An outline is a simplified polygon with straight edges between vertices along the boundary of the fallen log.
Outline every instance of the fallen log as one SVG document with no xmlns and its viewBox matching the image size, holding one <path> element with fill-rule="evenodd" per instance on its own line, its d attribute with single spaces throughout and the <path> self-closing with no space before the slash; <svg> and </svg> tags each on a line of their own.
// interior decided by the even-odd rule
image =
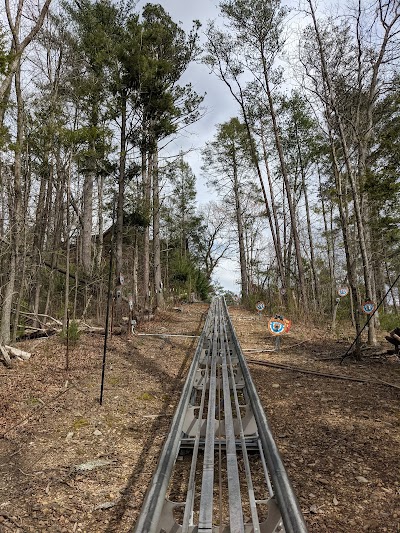
<svg viewBox="0 0 400 533">
<path fill-rule="evenodd" d="M 61 329 L 57 329 L 52 327 L 50 328 L 45 329 L 41 328 L 37 328 L 25 327 L 26 330 L 28 330 L 17 338 L 18 341 L 35 339 L 38 338 L 49 337 L 61 331 Z"/>
<path fill-rule="evenodd" d="M 5 345 L 5 348 L 8 352 L 10 356 L 16 357 L 24 360 L 28 360 L 32 357 L 32 353 L 24 351 L 20 349 L 11 346 Z"/>
<path fill-rule="evenodd" d="M 6 367 L 11 368 L 12 366 L 11 358 L 16 358 L 22 360 L 28 360 L 32 357 L 32 353 L 8 345 L 4 345 L 0 344 L 0 360 L 2 360 L 6 366 Z"/>
<path fill-rule="evenodd" d="M 43 317 L 48 319 L 56 323 L 57 325 L 62 326 L 62 322 L 59 320 L 49 315 L 45 314 L 38 313 L 24 312 L 20 311 L 20 315 L 26 316 L 28 317 L 32 317 L 35 319 L 37 319 L 39 317 Z"/>
<path fill-rule="evenodd" d="M 7 350 L 4 345 L 0 344 L 0 350 L 1 358 L 7 368 L 11 368 L 12 367 L 11 360 L 10 356 Z"/>
<path fill-rule="evenodd" d="M 96 334 L 105 335 L 105 329 L 104 327 L 96 326 L 87 326 L 84 328 L 79 328 L 79 331 L 81 331 L 84 333 L 92 334 Z"/>
</svg>

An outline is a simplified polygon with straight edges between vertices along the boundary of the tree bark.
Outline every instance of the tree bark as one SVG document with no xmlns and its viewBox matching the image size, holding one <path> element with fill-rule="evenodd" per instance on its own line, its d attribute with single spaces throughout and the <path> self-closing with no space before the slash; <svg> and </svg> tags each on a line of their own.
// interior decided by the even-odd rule
<svg viewBox="0 0 400 533">
<path fill-rule="evenodd" d="M 70 213 L 70 201 L 71 181 L 70 172 L 71 162 L 71 158 L 70 160 L 66 175 L 66 266 L 65 281 L 64 304 L 63 329 L 64 332 L 67 331 L 69 318 L 69 300 L 70 266 L 70 232 L 71 228 Z M 67 365 L 68 368 L 68 362 Z"/>
<path fill-rule="evenodd" d="M 118 279 L 121 274 L 123 266 L 123 226 L 124 204 L 125 177 L 126 157 L 126 145 L 127 105 L 126 96 L 122 96 L 121 117 L 120 144 L 118 187 L 117 217 L 116 222 L 116 275 Z"/>
<path fill-rule="evenodd" d="M 96 266 L 97 272 L 100 272 L 102 264 L 104 243 L 104 219 L 103 212 L 104 204 L 103 206 L 104 194 L 104 178 L 103 174 L 99 174 L 97 181 L 97 185 L 98 191 L 97 190 L 98 202 L 98 236 L 96 258 Z"/>
<path fill-rule="evenodd" d="M 133 267 L 133 276 L 132 285 L 134 305 L 136 311 L 138 311 L 138 301 L 139 297 L 138 284 L 138 267 L 139 263 L 138 256 L 138 230 L 135 226 L 134 232 L 134 236 Z"/>
<path fill-rule="evenodd" d="M 303 261 L 301 255 L 300 239 L 297 227 L 296 214 L 292 196 L 292 189 L 290 183 L 285 161 L 282 144 L 279 131 L 274 103 L 272 97 L 268 72 L 266 61 L 263 51 L 261 50 L 265 87 L 273 128 L 276 148 L 278 153 L 281 171 L 286 191 L 291 224 L 291 231 L 295 248 L 301 298 L 304 310 L 307 314 L 308 308 L 308 302 L 305 279 L 304 272 Z"/>
<path fill-rule="evenodd" d="M 260 119 L 261 138 L 263 150 L 264 162 L 266 169 L 271 201 L 272 213 L 275 229 L 275 234 L 274 243 L 279 274 L 281 282 L 282 294 L 285 304 L 287 304 L 288 300 L 286 281 L 285 276 L 284 261 L 281 242 L 279 224 L 277 209 L 275 200 L 272 180 L 268 158 L 265 137 L 263 129 L 262 119 Z"/>
<path fill-rule="evenodd" d="M 319 166 L 317 169 L 318 174 L 319 186 L 319 191 L 322 211 L 324 227 L 325 238 L 327 250 L 328 264 L 330 276 L 330 301 L 331 313 L 334 313 L 336 294 L 335 271 L 334 265 L 333 250 L 333 245 L 331 245 L 332 238 L 329 234 L 329 230 L 328 225 L 326 208 L 325 203 L 324 194 L 322 190 L 322 185 L 320 171 Z"/>
<path fill-rule="evenodd" d="M 144 228 L 143 243 L 142 270 L 143 279 L 142 282 L 142 303 L 144 312 L 149 312 L 150 308 L 150 298 L 149 294 L 150 288 L 150 247 L 149 224 Z M 148 159 L 146 150 L 143 147 L 142 152 L 142 179 L 144 200 L 144 204 L 146 216 L 150 219 L 151 205 L 150 207 L 151 193 L 151 175 L 150 162 Z"/>
<path fill-rule="evenodd" d="M 152 166 L 153 170 L 152 174 L 153 178 L 153 245 L 154 261 L 153 265 L 154 271 L 154 287 L 156 298 L 156 308 L 163 308 L 165 304 L 164 300 L 161 267 L 161 254 L 160 231 L 160 209 L 159 186 L 158 161 L 158 155 L 157 148 L 153 155 L 153 164 Z"/>
<path fill-rule="evenodd" d="M 300 166 L 301 182 L 301 187 L 304 197 L 306 212 L 307 230 L 309 239 L 310 251 L 310 258 L 312 277 L 312 289 L 314 306 L 314 310 L 317 311 L 320 306 L 320 292 L 317 273 L 316 271 L 314 247 L 313 237 L 312 233 L 310 212 L 305 172 L 299 137 L 298 134 L 297 124 L 295 124 L 295 128 L 296 142 Z"/>
<path fill-rule="evenodd" d="M 243 300 L 247 299 L 249 294 L 246 259 L 244 235 L 242 214 L 241 199 L 240 195 L 237 171 L 237 164 L 234 160 L 233 188 L 235 199 L 235 213 L 238 235 L 240 268 L 241 276 L 241 295 Z"/>
<path fill-rule="evenodd" d="M 10 199 L 14 197 L 10 207 L 10 220 L 11 224 L 10 233 L 11 248 L 10 253 L 11 254 L 10 261 L 9 275 L 4 294 L 1 319 L 0 343 L 9 343 L 11 338 L 11 321 L 12 305 L 15 289 L 16 274 L 20 257 L 20 240 L 22 225 L 22 165 L 23 125 L 23 104 L 21 90 L 20 67 L 19 61 L 15 73 L 15 85 L 17 100 L 17 134 L 14 151 L 14 171 L 13 194 L 9 194 Z"/>
<path fill-rule="evenodd" d="M 83 223 L 81 244 L 82 248 L 81 256 L 83 269 L 86 276 L 90 276 L 92 271 L 92 236 L 93 196 L 93 189 L 94 175 L 92 170 L 88 170 L 85 174 L 83 188 L 83 214 L 82 219 Z"/>
<path fill-rule="evenodd" d="M 350 252 L 347 218 L 345 212 L 342 187 L 342 179 L 340 174 L 339 165 L 336 154 L 334 141 L 332 137 L 331 130 L 329 130 L 330 138 L 333 171 L 337 190 L 337 194 L 343 241 L 346 259 L 347 273 L 350 288 L 353 300 L 354 308 L 354 318 L 357 337 L 361 331 L 360 318 L 360 300 L 358 292 L 356 280 L 355 263 L 352 259 Z M 361 339 L 359 336 L 355 348 L 355 354 L 356 358 L 361 358 Z"/>
</svg>

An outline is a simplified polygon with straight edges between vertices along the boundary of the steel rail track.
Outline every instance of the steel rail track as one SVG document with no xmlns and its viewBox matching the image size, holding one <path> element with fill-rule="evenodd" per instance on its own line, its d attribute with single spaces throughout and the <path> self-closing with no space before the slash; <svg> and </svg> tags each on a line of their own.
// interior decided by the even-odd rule
<svg viewBox="0 0 400 533">
<path fill-rule="evenodd" d="M 275 442 L 240 346 L 224 300 L 216 297 L 210 307 L 171 426 L 134 530 L 139 533 L 306 533 L 307 529 L 298 503 Z"/>
</svg>

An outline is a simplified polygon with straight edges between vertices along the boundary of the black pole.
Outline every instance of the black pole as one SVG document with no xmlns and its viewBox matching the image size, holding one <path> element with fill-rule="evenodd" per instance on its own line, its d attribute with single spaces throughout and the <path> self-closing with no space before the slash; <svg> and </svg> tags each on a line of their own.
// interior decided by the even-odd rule
<svg viewBox="0 0 400 533">
<path fill-rule="evenodd" d="M 384 301 L 386 297 L 397 282 L 400 278 L 400 274 L 399 274 L 396 279 L 389 288 L 388 290 L 376 308 L 373 312 L 368 318 L 368 319 L 363 327 L 360 331 L 351 345 L 341 359 L 340 364 L 341 364 L 348 355 L 354 345 L 357 341 L 361 334 L 369 323 L 372 318 Z"/>
<path fill-rule="evenodd" d="M 107 302 L 106 317 L 105 330 L 104 345 L 102 366 L 101 385 L 99 402 L 101 406 L 103 401 L 103 396 L 106 361 L 107 347 L 109 324 L 110 304 L 111 296 L 112 274 L 113 266 L 114 244 L 115 220 L 115 195 L 114 197 L 112 223 L 111 247 L 110 250 L 109 275 L 108 281 Z"/>
<path fill-rule="evenodd" d="M 66 343 L 67 341 L 66 348 L 66 365 L 65 370 L 68 371 L 69 369 L 69 345 L 70 325 L 69 314 L 69 310 L 67 307 L 67 319 L 66 324 L 67 328 L 67 332 Z"/>
</svg>

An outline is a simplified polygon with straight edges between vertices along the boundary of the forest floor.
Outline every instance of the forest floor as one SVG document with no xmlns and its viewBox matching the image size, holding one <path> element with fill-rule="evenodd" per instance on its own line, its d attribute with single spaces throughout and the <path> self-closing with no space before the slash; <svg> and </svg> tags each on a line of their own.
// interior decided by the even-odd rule
<svg viewBox="0 0 400 533">
<path fill-rule="evenodd" d="M 35 352 L 28 362 L 15 362 L 12 369 L 0 368 L 0 532 L 90 532 L 120 533 L 132 530 L 174 412 L 196 344 L 196 338 L 139 336 L 129 339 L 114 336 L 109 343 L 103 406 L 99 401 L 103 336 L 84 334 L 70 355 L 70 371 L 64 371 L 65 348 L 59 337 L 20 343 L 20 348 Z M 360 364 L 349 360 L 340 367 L 338 358 L 345 352 L 350 339 L 338 339 L 324 331 L 295 323 L 283 339 L 281 352 L 245 352 L 248 359 L 255 359 L 328 374 L 338 374 L 364 380 L 360 382 L 249 363 L 252 375 L 305 517 L 310 532 L 400 532 L 400 478 L 399 474 L 400 428 L 400 360 L 394 356 L 366 357 Z M 139 332 L 199 334 L 208 306 L 201 304 L 184 305 L 182 312 L 161 312 L 153 322 L 141 325 Z M 267 319 L 238 308 L 229 308 L 243 350 L 272 348 L 274 341 L 266 332 Z"/>
</svg>

